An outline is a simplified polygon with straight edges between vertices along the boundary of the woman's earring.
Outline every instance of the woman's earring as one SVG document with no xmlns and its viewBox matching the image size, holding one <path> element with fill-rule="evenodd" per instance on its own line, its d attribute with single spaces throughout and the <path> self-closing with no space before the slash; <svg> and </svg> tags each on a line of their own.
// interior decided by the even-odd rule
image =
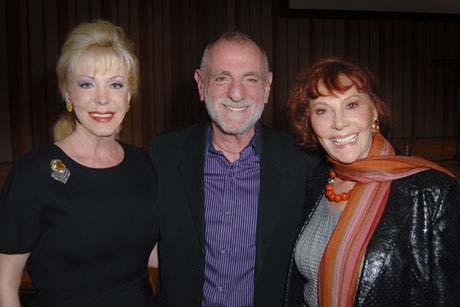
<svg viewBox="0 0 460 307">
<path fill-rule="evenodd" d="M 374 120 L 373 124 L 372 125 L 372 134 L 374 135 L 380 132 L 380 129 L 378 120 Z"/>
<path fill-rule="evenodd" d="M 70 101 L 66 101 L 66 109 L 70 114 L 73 110 L 73 105 Z"/>
</svg>

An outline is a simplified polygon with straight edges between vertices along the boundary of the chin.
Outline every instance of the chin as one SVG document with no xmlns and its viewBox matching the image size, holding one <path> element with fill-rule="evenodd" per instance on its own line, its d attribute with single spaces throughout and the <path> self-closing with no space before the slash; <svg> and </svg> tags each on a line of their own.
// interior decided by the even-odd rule
<svg viewBox="0 0 460 307">
<path fill-rule="evenodd" d="M 359 160 L 359 158 L 355 156 L 351 156 L 337 155 L 331 155 L 331 157 L 335 160 L 345 164 L 350 164 L 358 160 Z"/>
<path fill-rule="evenodd" d="M 233 134 L 237 135 L 242 134 L 249 130 L 247 127 L 248 124 L 245 122 L 237 122 L 234 121 L 230 122 L 226 122 L 222 124 L 218 124 L 222 131 L 229 134 Z"/>
<path fill-rule="evenodd" d="M 115 129 L 111 130 L 104 130 L 94 131 L 91 133 L 97 137 L 106 138 L 111 137 L 115 137 L 117 134 L 117 130 Z"/>
</svg>

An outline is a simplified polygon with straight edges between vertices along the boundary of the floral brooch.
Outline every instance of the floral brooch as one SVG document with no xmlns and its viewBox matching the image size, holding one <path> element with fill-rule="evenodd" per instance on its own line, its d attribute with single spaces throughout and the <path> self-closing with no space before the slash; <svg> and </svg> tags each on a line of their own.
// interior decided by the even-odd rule
<svg viewBox="0 0 460 307">
<path fill-rule="evenodd" d="M 70 172 L 62 161 L 58 159 L 54 159 L 50 162 L 50 166 L 52 171 L 51 176 L 52 178 L 65 184 L 70 176 Z"/>
</svg>

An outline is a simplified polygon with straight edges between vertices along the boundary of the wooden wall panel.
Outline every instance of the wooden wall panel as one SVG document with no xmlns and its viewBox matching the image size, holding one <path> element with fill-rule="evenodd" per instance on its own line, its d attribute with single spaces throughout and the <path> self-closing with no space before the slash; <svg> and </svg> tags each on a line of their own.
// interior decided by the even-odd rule
<svg viewBox="0 0 460 307">
<path fill-rule="evenodd" d="M 273 56 L 272 64 L 273 78 L 271 95 L 272 97 L 271 105 L 273 112 L 273 126 L 282 121 L 281 118 L 283 116 L 280 109 L 280 104 L 277 102 L 288 98 L 288 89 L 289 85 L 287 81 L 288 69 L 288 58 L 286 55 L 286 50 L 288 50 L 287 33 L 288 35 L 288 26 L 286 20 L 282 20 L 281 18 L 274 18 L 273 41 L 277 43 L 273 45 Z M 280 12 L 280 7 L 275 5 L 273 7 L 274 16 L 279 16 Z"/>
<path fill-rule="evenodd" d="M 0 165 L 5 162 L 11 161 L 12 159 L 11 137 L 10 116 L 9 93 L 9 83 L 8 74 L 7 74 L 9 65 L 7 55 L 7 46 L 6 13 L 6 0 L 0 0 L 0 71 L 2 72 L 0 75 Z"/>
<path fill-rule="evenodd" d="M 31 128 L 32 124 L 30 106 L 32 98 L 29 87 L 30 81 L 30 60 L 28 26 L 28 3 L 21 1 L 7 1 L 7 49 L 9 97 L 11 134 L 11 146 L 14 159 L 33 148 L 33 144 Z"/>
<path fill-rule="evenodd" d="M 47 107 L 49 104 L 46 95 L 46 86 L 44 86 L 44 80 L 46 80 L 45 49 L 45 45 L 44 18 L 44 14 L 37 14 L 37 12 L 42 12 L 44 8 L 40 1 L 30 1 L 27 8 L 28 10 L 26 16 L 28 16 L 27 25 L 27 32 L 29 35 L 29 46 L 28 50 L 29 60 L 29 79 L 30 92 L 27 98 L 30 102 L 30 110 L 33 115 L 31 119 L 32 139 L 34 147 L 40 147 L 49 142 L 49 135 L 46 130 L 40 128 L 44 126 L 46 127 L 49 121 Z"/>
<path fill-rule="evenodd" d="M 48 122 L 42 124 L 49 129 L 43 132 L 43 138 L 45 138 L 51 143 L 51 131 L 53 123 L 57 120 L 59 114 L 65 110 L 65 105 L 60 93 L 57 82 L 55 71 L 56 62 L 59 54 L 59 49 L 61 45 L 59 41 L 58 10 L 57 0 L 48 0 L 44 2 L 43 8 L 44 48 L 44 59 L 45 73 L 42 80 L 40 81 L 45 90 L 45 103 L 47 106 L 47 117 Z M 43 146 L 46 144 L 41 144 L 39 145 Z"/>
<path fill-rule="evenodd" d="M 460 28 L 458 20 L 413 20 L 373 18 L 338 18 L 284 17 L 280 8 L 281 0 L 160 0 L 156 1 L 142 0 L 44 0 L 40 1 L 26 0 L 8 1 L 2 0 L 1 4 L 6 10 L 5 25 L 0 32 L 4 58 L 0 63 L 7 73 L 1 85 L 8 88 L 2 92 L 2 103 L 8 103 L 9 120 L 12 154 L 14 160 L 30 149 L 44 146 L 51 141 L 50 130 L 64 106 L 58 90 L 54 70 L 59 52 L 67 32 L 80 22 L 98 19 L 106 19 L 120 25 L 135 43 L 141 64 L 141 86 L 138 96 L 132 101 L 131 111 L 127 116 L 122 136 L 125 141 L 141 146 L 147 145 L 156 133 L 189 125 L 207 117 L 203 103 L 199 102 L 193 74 L 200 62 L 202 52 L 208 42 L 224 31 L 235 30 L 246 32 L 265 47 L 274 75 L 270 101 L 263 116 L 264 122 L 279 129 L 290 129 L 287 118 L 286 101 L 299 73 L 318 58 L 326 56 L 344 56 L 368 66 L 381 81 L 383 95 L 392 107 L 393 121 L 392 137 L 404 137 L 413 140 L 422 137 L 455 137 L 459 124 L 455 101 L 459 99 L 460 65 L 453 65 L 454 60 L 460 60 Z"/>
</svg>

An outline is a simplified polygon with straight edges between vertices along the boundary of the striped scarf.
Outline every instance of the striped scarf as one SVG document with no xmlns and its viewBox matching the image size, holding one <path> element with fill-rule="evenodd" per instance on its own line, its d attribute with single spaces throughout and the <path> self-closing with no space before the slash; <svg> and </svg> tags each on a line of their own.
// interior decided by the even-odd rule
<svg viewBox="0 0 460 307">
<path fill-rule="evenodd" d="M 357 279 L 366 248 L 381 217 L 388 199 L 390 192 L 391 181 L 430 169 L 438 170 L 452 176 L 449 172 L 440 166 L 425 159 L 418 157 L 397 156 L 389 142 L 380 134 L 375 134 L 372 144 L 367 158 L 361 159 L 350 164 L 343 164 L 329 157 L 329 161 L 333 164 L 336 175 L 343 180 L 356 182 L 346 206 L 338 223 L 330 239 L 322 258 L 319 271 L 319 287 L 318 291 L 319 303 L 320 307 L 346 307 L 353 306 L 357 285 Z"/>
</svg>

